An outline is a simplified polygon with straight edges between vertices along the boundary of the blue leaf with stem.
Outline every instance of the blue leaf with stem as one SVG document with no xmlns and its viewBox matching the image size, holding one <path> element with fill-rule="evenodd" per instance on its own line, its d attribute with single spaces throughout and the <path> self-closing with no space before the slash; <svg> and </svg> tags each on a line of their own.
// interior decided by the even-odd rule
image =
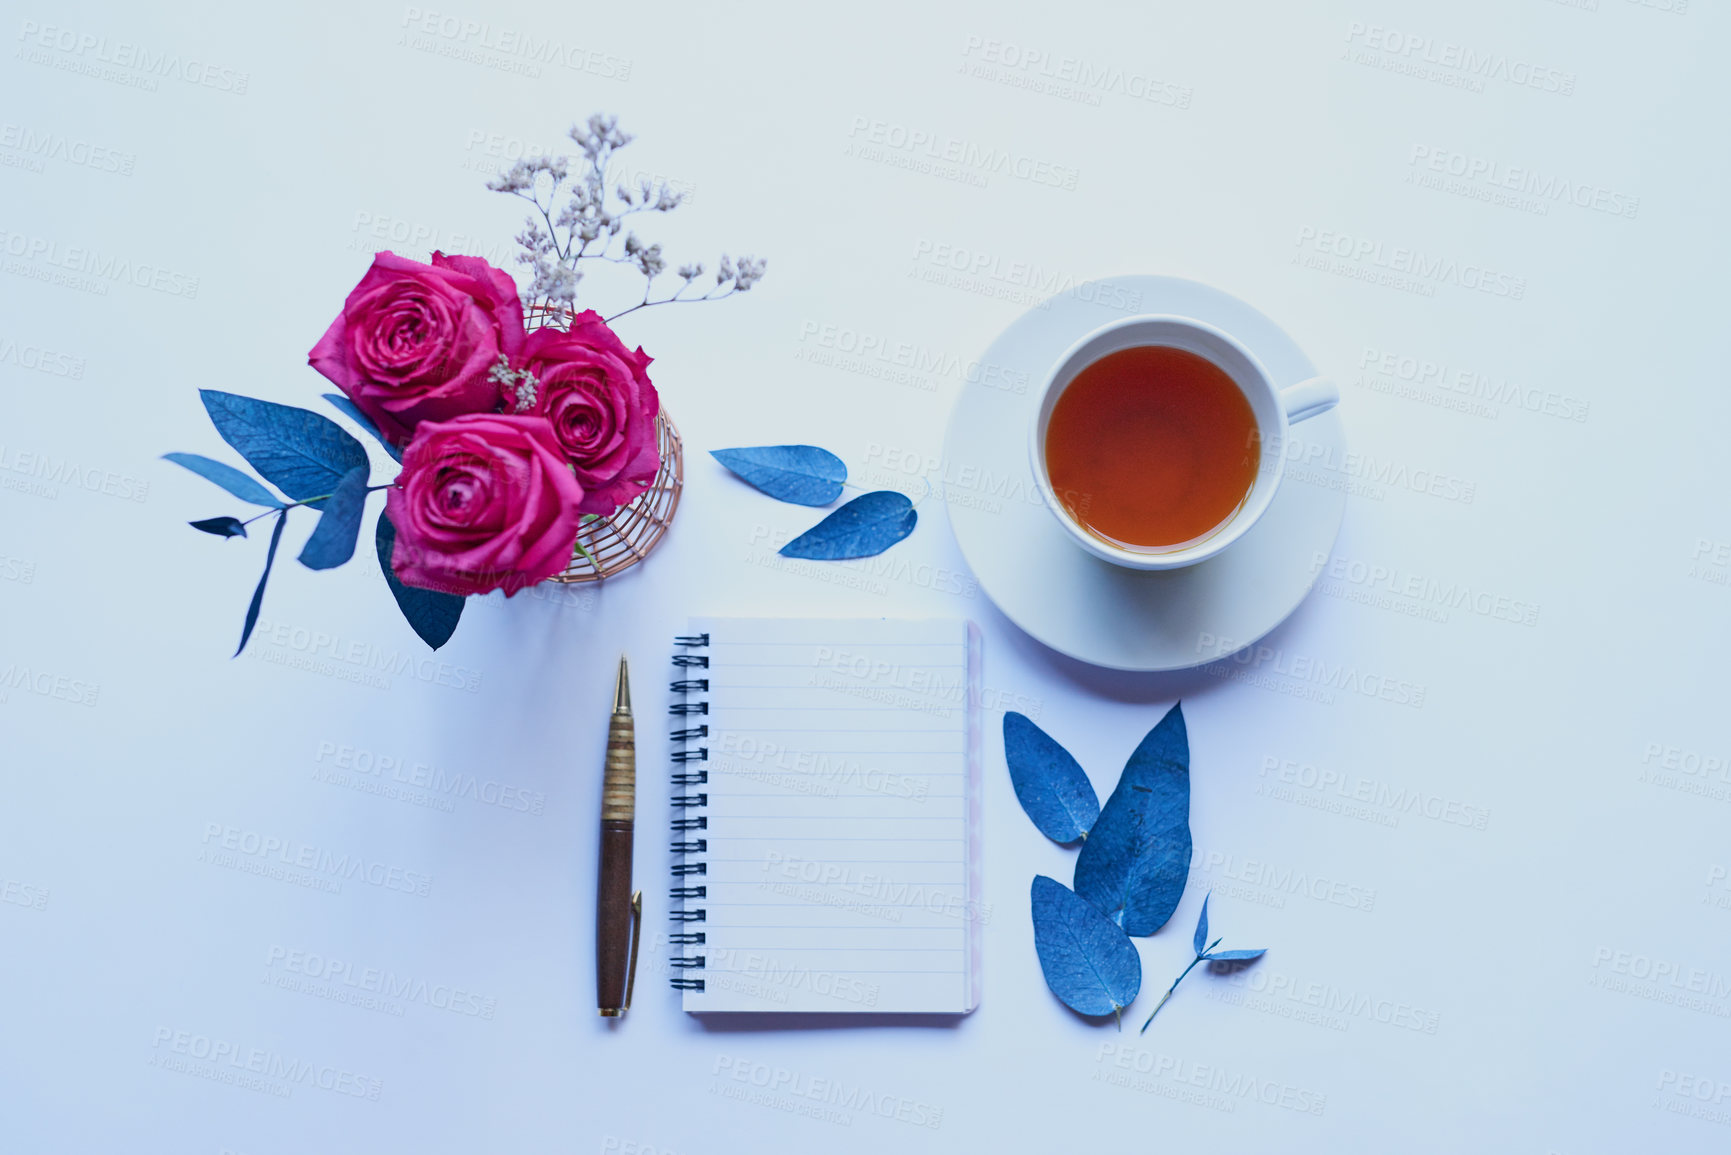
<svg viewBox="0 0 1731 1155">
<path fill-rule="evenodd" d="M 367 464 L 367 454 L 360 442 L 330 419 L 308 410 L 207 389 L 199 393 L 220 435 L 265 478 L 295 500 L 317 508 L 349 471 Z"/>
<path fill-rule="evenodd" d="M 270 508 L 282 508 L 284 503 L 255 479 L 232 466 L 198 454 L 182 453 L 167 453 L 164 458 L 193 472 L 220 486 L 232 495 L 246 502 Z"/>
<path fill-rule="evenodd" d="M 362 516 L 368 491 L 369 467 L 364 465 L 349 471 L 338 484 L 321 511 L 318 523 L 297 559 L 312 570 L 323 570 L 342 565 L 351 559 L 355 549 Z"/>
<path fill-rule="evenodd" d="M 1032 881 L 1031 896 L 1035 943 L 1044 978 L 1052 992 L 1071 1009 L 1086 1015 L 1118 1014 L 1140 993 L 1141 960 L 1133 942 L 1096 908 L 1056 881 L 1041 874 Z"/>
<path fill-rule="evenodd" d="M 1038 829 L 1056 842 L 1067 843 L 1085 837 L 1100 813 L 1100 804 L 1091 783 L 1074 757 L 1059 743 L 1019 711 L 1007 711 L 1003 720 L 1003 736 L 1007 766 L 1017 798 Z"/>
<path fill-rule="evenodd" d="M 1215 952 L 1213 948 L 1222 940 L 1217 938 L 1211 943 L 1206 942 L 1208 931 L 1208 918 L 1207 911 L 1210 895 L 1205 897 L 1193 939 L 1195 958 L 1174 981 L 1142 1026 L 1141 1030 L 1144 1034 L 1154 1018 L 1172 996 L 1178 986 L 1193 968 L 1204 961 L 1219 962 L 1249 962 L 1266 954 L 1266 948 L 1247 950 L 1239 949 Z"/>
<path fill-rule="evenodd" d="M 843 560 L 875 556 L 909 535 L 917 524 L 917 514 L 906 494 L 883 489 L 865 494 L 843 505 L 810 530 L 791 541 L 779 551 L 782 556 L 819 560 Z"/>
<path fill-rule="evenodd" d="M 771 497 L 787 502 L 810 506 L 827 506 L 840 495 L 847 476 L 847 466 L 837 455 L 818 447 L 807 445 L 781 445 L 713 450 L 710 455 L 741 479 Z"/>
<path fill-rule="evenodd" d="M 1153 934 L 1168 921 L 1182 897 L 1192 855 L 1192 839 L 1188 821 L 1190 793 L 1188 739 L 1180 704 L 1173 707 L 1145 737 L 1128 761 L 1118 783 L 1078 855 L 1074 878 L 1076 890 L 1135 937 Z"/>
<path fill-rule="evenodd" d="M 321 396 L 346 415 L 377 441 L 394 460 L 400 463 L 402 459 L 402 449 L 388 441 L 370 418 L 346 395 L 335 393 L 326 393 Z"/>
<path fill-rule="evenodd" d="M 207 533 L 228 538 L 236 536 L 247 537 L 244 523 L 232 516 L 221 516 L 188 523 L 193 527 Z"/>
<path fill-rule="evenodd" d="M 393 571 L 392 562 L 396 532 L 393 524 L 385 513 L 381 511 L 376 528 L 375 541 L 378 560 L 392 594 L 405 618 L 420 638 L 435 651 L 450 639 L 460 619 L 466 599 L 461 596 L 404 585 Z"/>
<path fill-rule="evenodd" d="M 277 511 L 275 525 L 270 539 L 265 567 L 253 594 L 245 618 L 241 639 L 234 656 L 238 656 L 244 649 L 256 624 L 262 604 L 262 599 L 286 521 L 287 509 Z"/>
</svg>

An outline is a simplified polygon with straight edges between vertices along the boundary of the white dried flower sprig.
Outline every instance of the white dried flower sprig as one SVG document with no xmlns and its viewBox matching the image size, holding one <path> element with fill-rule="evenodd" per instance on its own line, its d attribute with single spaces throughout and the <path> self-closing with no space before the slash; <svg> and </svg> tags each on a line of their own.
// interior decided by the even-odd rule
<svg viewBox="0 0 1731 1155">
<path fill-rule="evenodd" d="M 614 153 L 635 139 L 618 128 L 616 118 L 597 114 L 568 132 L 583 153 L 581 158 L 534 156 L 517 160 L 507 172 L 488 181 L 488 188 L 530 201 L 536 211 L 516 239 L 524 250 L 517 259 L 532 272 L 523 302 L 529 307 L 539 304 L 574 306 L 583 260 L 598 260 L 633 266 L 646 280 L 641 301 L 605 319 L 611 321 L 630 312 L 654 305 L 714 300 L 749 290 L 765 274 L 766 260 L 747 256 L 732 260 L 723 253 L 712 286 L 703 294 L 688 292 L 705 270 L 701 263 L 682 265 L 676 272 L 683 282 L 674 293 L 657 299 L 651 296 L 656 279 L 667 269 L 660 243 L 646 244 L 623 226 L 626 217 L 645 212 L 669 212 L 681 204 L 686 194 L 641 176 L 635 186 L 619 182 L 608 196 L 607 169 Z M 569 199 L 561 206 L 556 205 L 569 180 Z"/>
<path fill-rule="evenodd" d="M 502 353 L 489 374 L 489 378 L 499 386 L 501 398 L 513 402 L 512 412 L 520 413 L 532 409 L 538 398 L 538 379 L 528 370 L 512 370 L 508 356 Z"/>
</svg>

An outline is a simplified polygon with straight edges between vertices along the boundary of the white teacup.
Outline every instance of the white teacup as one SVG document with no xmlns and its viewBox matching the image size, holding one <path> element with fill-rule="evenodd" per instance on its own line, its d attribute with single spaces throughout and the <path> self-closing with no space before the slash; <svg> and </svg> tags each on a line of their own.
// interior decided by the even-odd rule
<svg viewBox="0 0 1731 1155">
<path fill-rule="evenodd" d="M 1267 509 L 1283 476 L 1284 448 L 1291 425 L 1332 409 L 1339 401 L 1339 390 L 1332 381 L 1319 377 L 1279 388 L 1251 353 L 1225 333 L 1199 320 L 1169 315 L 1143 315 L 1112 322 L 1084 336 L 1059 359 L 1043 386 L 1029 434 L 1033 471 L 1044 501 L 1067 532 L 1087 551 L 1111 563 L 1135 569 L 1160 570 L 1190 566 L 1217 555 L 1246 533 Z M 1168 548 L 1129 548 L 1100 537 L 1072 518 L 1056 495 L 1047 470 L 1045 443 L 1047 429 L 1056 403 L 1073 380 L 1086 367 L 1110 353 L 1143 346 L 1172 347 L 1198 355 L 1224 371 L 1248 399 L 1258 428 L 1260 463 L 1251 489 L 1234 513 L 1204 538 Z"/>
</svg>

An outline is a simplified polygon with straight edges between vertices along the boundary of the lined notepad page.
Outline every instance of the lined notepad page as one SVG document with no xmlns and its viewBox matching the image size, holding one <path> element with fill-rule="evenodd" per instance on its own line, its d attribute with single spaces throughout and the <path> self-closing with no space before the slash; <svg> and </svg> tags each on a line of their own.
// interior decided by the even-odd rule
<svg viewBox="0 0 1731 1155">
<path fill-rule="evenodd" d="M 704 884 L 705 921 L 679 927 L 703 932 L 703 969 L 684 972 L 705 985 L 683 995 L 686 1011 L 964 1013 L 976 1006 L 979 914 L 977 864 L 977 631 L 965 621 L 696 619 L 690 632 L 709 634 L 708 694 L 708 733 L 705 875 L 677 881 Z"/>
</svg>

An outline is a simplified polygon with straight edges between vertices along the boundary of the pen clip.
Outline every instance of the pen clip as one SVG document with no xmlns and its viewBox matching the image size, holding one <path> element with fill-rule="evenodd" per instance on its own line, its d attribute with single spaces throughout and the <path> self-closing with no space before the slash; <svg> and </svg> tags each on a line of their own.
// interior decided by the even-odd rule
<svg viewBox="0 0 1731 1155">
<path fill-rule="evenodd" d="M 633 925 L 631 947 L 627 975 L 627 986 L 622 1012 L 630 1008 L 638 959 L 641 927 L 642 923 L 642 890 L 633 892 L 631 900 L 631 909 Z"/>
</svg>

